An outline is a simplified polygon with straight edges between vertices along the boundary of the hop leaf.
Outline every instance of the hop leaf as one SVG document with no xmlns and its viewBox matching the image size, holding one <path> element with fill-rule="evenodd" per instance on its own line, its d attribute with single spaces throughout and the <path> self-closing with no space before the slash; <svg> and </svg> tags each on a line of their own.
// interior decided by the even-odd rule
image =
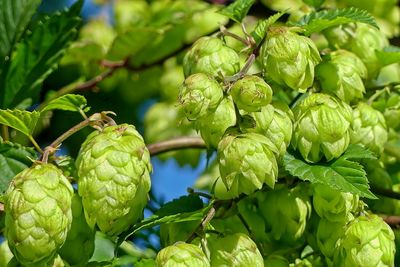
<svg viewBox="0 0 400 267">
<path fill-rule="evenodd" d="M 240 69 L 240 60 L 238 54 L 232 49 L 226 46 L 220 38 L 212 37 L 202 37 L 195 42 L 192 47 L 185 56 L 183 62 L 184 73 L 187 78 L 190 74 L 200 73 L 204 73 L 212 76 L 216 78 L 235 75 Z"/>
<path fill-rule="evenodd" d="M 348 147 L 350 140 L 350 127 L 352 120 L 351 108 L 347 104 L 325 94 L 316 93 L 309 96 L 299 103 L 293 110 L 295 119 L 294 130 L 292 141 L 293 148 L 299 151 L 305 160 L 309 162 L 318 162 L 324 157 L 329 161 L 340 156 Z"/>
<path fill-rule="evenodd" d="M 284 27 L 276 27 L 274 28 L 270 28 L 267 41 L 261 46 L 261 56 L 266 75 L 279 84 L 283 85 L 302 92 L 306 91 L 313 84 L 314 78 L 314 68 L 321 59 L 317 48 L 311 39 L 303 36 L 300 36 Z"/>
<path fill-rule="evenodd" d="M 51 164 L 45 163 L 40 163 L 22 171 L 22 172 L 15 176 L 6 193 L 6 203 L 5 207 L 6 215 L 5 221 L 6 231 L 6 235 L 10 249 L 18 261 L 25 265 L 44 264 L 50 261 L 55 256 L 57 251 L 64 243 L 71 225 L 72 218 L 71 207 L 71 202 L 73 191 L 72 187 L 70 183 L 58 168 Z"/>
<path fill-rule="evenodd" d="M 101 231 L 109 235 L 117 235 L 125 230 L 142 216 L 142 212 L 147 202 L 148 194 L 150 187 L 150 179 L 149 174 L 151 167 L 148 151 L 141 136 L 132 125 L 123 124 L 121 125 L 107 127 L 101 132 L 96 131 L 89 135 L 82 146 L 76 161 L 79 179 L 78 184 L 78 191 L 81 196 L 87 222 L 92 229 L 96 224 Z"/>
<path fill-rule="evenodd" d="M 161 250 L 157 255 L 155 263 L 155 267 L 166 267 L 185 266 L 189 267 L 192 266 L 205 267 L 209 267 L 210 265 L 209 261 L 200 248 L 192 244 L 184 243 L 180 242 L 170 246 L 169 246 Z"/>
</svg>

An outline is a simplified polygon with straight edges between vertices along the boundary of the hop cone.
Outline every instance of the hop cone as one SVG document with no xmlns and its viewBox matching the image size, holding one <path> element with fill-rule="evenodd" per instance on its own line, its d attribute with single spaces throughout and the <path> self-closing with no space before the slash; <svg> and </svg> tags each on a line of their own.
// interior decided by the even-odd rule
<svg viewBox="0 0 400 267">
<path fill-rule="evenodd" d="M 150 187 L 150 180 L 149 173 L 151 169 L 148 151 L 141 136 L 132 125 L 123 124 L 121 125 L 107 127 L 101 132 L 96 131 L 89 135 L 86 140 L 82 145 L 77 159 L 78 177 L 79 175 L 78 188 L 79 195 L 82 197 L 82 203 L 84 208 L 86 220 L 91 228 L 97 225 L 101 231 L 109 235 L 116 235 L 125 230 L 142 216 L 142 212 L 147 202 L 148 194 Z"/>
<path fill-rule="evenodd" d="M 293 137 L 291 142 L 294 149 L 298 150 L 306 161 L 311 162 L 319 162 L 324 156 L 328 161 L 338 157 L 347 149 L 350 141 L 350 127 L 352 120 L 351 108 L 343 102 L 328 95 L 316 93 L 311 95 L 304 99 L 293 109 L 295 120 Z"/>
<path fill-rule="evenodd" d="M 88 225 L 85 218 L 83 209 L 81 199 L 78 194 L 74 194 L 72 201 L 72 216 L 73 216 L 71 228 L 68 233 L 66 241 L 59 251 L 60 256 L 65 260 L 72 266 L 84 266 L 88 262 L 92 255 L 94 251 L 95 231 L 92 230 Z"/>
<path fill-rule="evenodd" d="M 264 68 L 271 79 L 281 85 L 287 86 L 295 90 L 303 91 L 312 86 L 314 79 L 314 68 L 321 59 L 317 48 L 311 39 L 297 34 L 284 27 L 270 28 L 272 29 L 268 33 L 268 38 L 261 48 L 261 55 Z"/>
<path fill-rule="evenodd" d="M 270 86 L 261 78 L 257 76 L 247 76 L 237 81 L 232 85 L 230 93 L 234 101 L 239 108 L 249 112 L 255 111 L 259 111 L 261 107 L 268 105 L 272 99 L 272 90 Z"/>
<path fill-rule="evenodd" d="M 185 80 L 183 85 L 180 91 L 179 97 L 179 101 L 183 110 L 189 120 L 195 120 L 208 114 L 212 112 L 217 108 L 223 97 L 223 92 L 222 88 L 218 83 L 218 82 L 211 77 L 203 73 L 198 73 L 190 76 Z"/>
<path fill-rule="evenodd" d="M 311 213 L 311 204 L 304 187 L 300 186 L 290 189 L 281 185 L 272 191 L 266 192 L 259 192 L 257 196 L 260 212 L 264 219 L 266 226 L 266 232 L 269 232 L 273 238 L 286 244 L 291 245 L 302 239 L 306 226 L 306 225 Z"/>
<path fill-rule="evenodd" d="M 314 186 L 313 203 L 314 208 L 317 213 L 320 217 L 333 222 L 346 222 L 353 219 L 353 215 L 350 213 L 358 207 L 358 196 L 350 193 L 346 193 L 335 190 L 326 185 L 318 184 Z"/>
<path fill-rule="evenodd" d="M 6 236 L 10 249 L 19 262 L 27 266 L 44 264 L 49 261 L 55 256 L 57 251 L 66 240 L 68 230 L 70 229 L 72 219 L 71 208 L 71 202 L 73 191 L 71 184 L 57 167 L 51 164 L 45 163 L 40 163 L 26 169 L 14 177 L 6 193 L 5 218 Z"/>
<path fill-rule="evenodd" d="M 319 222 L 316 234 L 316 238 L 318 247 L 324 256 L 328 258 L 332 261 L 334 254 L 337 249 L 339 240 L 343 235 L 346 228 L 346 222 L 343 221 L 339 222 L 332 222 L 323 218 Z"/>
<path fill-rule="evenodd" d="M 190 74 L 200 73 L 204 73 L 217 78 L 233 75 L 240 71 L 240 60 L 238 54 L 232 49 L 225 45 L 223 41 L 215 37 L 202 37 L 194 43 L 192 47 L 184 57 L 183 62 L 184 73 L 187 78 Z"/>
<path fill-rule="evenodd" d="M 378 155 L 379 155 L 383 152 L 384 146 L 388 138 L 388 134 L 386 128 L 386 123 L 383 114 L 365 103 L 359 103 L 353 112 L 354 121 L 353 122 L 353 129 L 351 132 L 351 143 L 358 144 L 362 144 L 369 149 Z"/>
<path fill-rule="evenodd" d="M 256 127 L 248 130 L 250 131 L 254 131 L 263 135 L 270 139 L 272 144 L 275 148 L 274 150 L 278 151 L 277 156 L 280 157 L 284 155 L 289 144 L 292 136 L 293 126 L 293 114 L 289 107 L 282 103 L 274 103 L 273 105 L 269 105 L 262 108 L 260 112 L 256 112 L 252 113 L 252 117 L 253 117 L 256 123 Z"/>
<path fill-rule="evenodd" d="M 167 247 L 161 250 L 157 255 L 155 263 L 155 267 L 195 267 L 193 266 L 200 267 L 209 267 L 210 265 L 209 261 L 200 248 L 192 244 L 179 242 L 175 244 Z"/>
<path fill-rule="evenodd" d="M 339 246 L 334 255 L 334 266 L 340 267 L 355 266 L 371 267 L 382 266 L 394 266 L 395 245 L 394 240 L 394 234 L 391 228 L 377 215 L 367 215 L 358 217 L 348 225 L 346 230 L 340 241 Z"/>
<path fill-rule="evenodd" d="M 363 79 L 367 78 L 367 70 L 363 62 L 354 54 L 345 50 L 339 50 L 332 52 L 324 58 L 323 62 L 316 67 L 316 76 L 321 84 L 323 92 L 331 93 L 335 95 L 344 102 L 349 103 L 354 100 L 361 99 L 365 91 Z"/>
<path fill-rule="evenodd" d="M 221 177 L 228 190 L 231 191 L 233 195 L 237 196 L 242 193 L 249 194 L 261 188 L 264 183 L 273 189 L 276 179 L 278 170 L 275 156 L 269 147 L 271 147 L 270 142 L 266 137 L 256 133 L 247 133 L 236 135 L 228 135 L 221 140 L 218 147 L 218 152 L 219 166 Z"/>
<path fill-rule="evenodd" d="M 207 240 L 210 247 L 211 257 L 211 267 L 247 267 L 251 266 L 253 267 L 264 266 L 263 258 L 256 245 L 252 239 L 246 235 L 242 233 L 237 233 L 235 234 L 227 235 L 224 237 L 211 237 Z"/>
<path fill-rule="evenodd" d="M 374 78 L 378 73 L 381 66 L 375 51 L 384 50 L 382 49 L 390 44 L 382 32 L 378 29 L 370 25 L 363 23 L 358 23 L 356 24 L 346 24 L 335 28 L 329 29 L 323 33 L 328 40 L 331 46 L 335 47 L 339 47 L 350 51 L 357 55 L 364 63 L 367 68 L 369 78 Z"/>
<path fill-rule="evenodd" d="M 236 118 L 234 106 L 232 100 L 229 98 L 224 98 L 220 103 L 215 111 L 204 117 L 199 120 L 197 126 L 203 139 L 209 148 L 210 147 L 217 148 L 219 143 L 223 136 L 226 130 L 230 127 L 236 125 Z"/>
</svg>

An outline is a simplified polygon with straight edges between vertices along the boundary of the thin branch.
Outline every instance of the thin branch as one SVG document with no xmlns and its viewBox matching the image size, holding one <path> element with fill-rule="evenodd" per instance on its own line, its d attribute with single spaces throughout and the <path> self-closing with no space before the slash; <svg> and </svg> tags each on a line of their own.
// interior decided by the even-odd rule
<svg viewBox="0 0 400 267">
<path fill-rule="evenodd" d="M 392 227 L 396 227 L 400 225 L 400 216 L 394 215 L 381 215 L 382 219 L 389 225 Z"/>
<path fill-rule="evenodd" d="M 400 200 L 400 193 L 396 192 L 392 190 L 378 187 L 372 186 L 371 187 L 371 191 L 376 194 L 381 196 L 388 197 L 394 199 Z"/>
<path fill-rule="evenodd" d="M 187 241 L 185 242 L 190 243 L 198 236 L 198 230 L 203 229 L 204 229 L 206 225 L 210 222 L 215 215 L 216 213 L 217 206 L 215 203 L 210 209 L 205 217 L 204 217 L 199 225 L 187 240 Z"/>
<path fill-rule="evenodd" d="M 155 156 L 159 154 L 175 150 L 194 148 L 205 149 L 206 145 L 201 137 L 180 137 L 172 139 L 152 144 L 147 145 L 147 147 L 149 151 L 151 156 Z"/>
</svg>

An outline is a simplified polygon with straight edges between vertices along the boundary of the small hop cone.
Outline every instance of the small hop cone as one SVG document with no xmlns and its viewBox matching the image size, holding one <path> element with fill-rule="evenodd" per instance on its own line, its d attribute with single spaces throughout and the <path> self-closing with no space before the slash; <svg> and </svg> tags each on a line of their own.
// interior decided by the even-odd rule
<svg viewBox="0 0 400 267">
<path fill-rule="evenodd" d="M 331 46 L 337 48 L 337 47 L 345 49 L 357 55 L 364 63 L 368 71 L 368 78 L 371 79 L 376 77 L 381 67 L 381 65 L 375 51 L 379 51 L 389 45 L 388 40 L 380 30 L 370 25 L 363 23 L 358 23 L 354 24 L 347 24 L 334 28 L 330 28 L 323 33 Z"/>
<path fill-rule="evenodd" d="M 22 264 L 27 266 L 44 265 L 55 257 L 57 250 L 62 246 L 66 239 L 72 221 L 71 202 L 73 191 L 72 186 L 62 172 L 54 165 L 47 163 L 38 163 L 29 168 L 24 170 L 14 177 L 6 193 L 5 216 L 6 237 L 10 248 L 17 260 Z"/>
<path fill-rule="evenodd" d="M 351 143 L 357 144 L 361 144 L 372 151 L 378 155 L 381 155 L 384 149 L 384 146 L 388 139 L 388 136 L 385 118 L 382 113 L 365 103 L 360 102 L 354 110 L 353 113 L 354 120 L 353 121 L 353 125 L 351 133 Z"/>
<path fill-rule="evenodd" d="M 258 192 L 256 195 L 259 205 L 260 212 L 266 224 L 266 231 L 270 233 L 273 239 L 274 239 L 288 245 L 292 245 L 303 239 L 308 219 L 310 218 L 311 212 L 311 204 L 308 196 L 307 195 L 306 188 L 301 185 L 291 189 L 281 186 L 276 188 L 272 191 L 266 192 Z"/>
<path fill-rule="evenodd" d="M 197 121 L 197 126 L 199 129 L 201 136 L 207 145 L 208 147 L 217 148 L 220 141 L 228 128 L 236 124 L 236 117 L 234 105 L 232 100 L 227 97 L 222 100 L 215 111 Z"/>
<path fill-rule="evenodd" d="M 209 76 L 203 73 L 198 73 L 192 75 L 185 79 L 180 91 L 179 96 L 179 101 L 184 112 L 186 116 L 189 120 L 195 120 L 199 118 L 203 117 L 215 111 L 219 104 L 223 98 L 223 92 L 222 88 L 216 80 Z"/>
<path fill-rule="evenodd" d="M 256 245 L 254 241 L 248 236 L 242 233 L 236 233 L 220 237 L 216 237 L 212 236 L 207 240 L 209 245 L 211 255 L 210 256 L 211 267 L 229 266 L 240 267 L 260 267 L 264 266 L 263 258 Z"/>
<path fill-rule="evenodd" d="M 299 151 L 303 157 L 308 162 L 317 162 L 324 158 L 329 161 L 340 156 L 347 148 L 350 142 L 350 131 L 352 120 L 352 115 L 351 108 L 345 103 L 335 98 L 325 94 L 316 93 L 308 96 L 295 106 L 293 110 L 295 120 L 293 137 L 291 143 L 294 149 Z"/>
<path fill-rule="evenodd" d="M 175 267 L 179 266 L 186 267 L 190 267 L 194 266 L 199 267 L 210 267 L 210 264 L 206 256 L 203 252 L 198 246 L 191 244 L 180 242 L 173 245 L 163 248 L 157 255 L 155 262 L 155 267 Z"/>
<path fill-rule="evenodd" d="M 347 226 L 345 232 L 339 242 L 340 242 L 338 248 L 335 252 L 334 257 L 333 264 L 338 267 L 357 266 L 370 267 L 383 266 L 394 267 L 395 245 L 395 237 L 392 229 L 385 223 L 381 217 L 371 214 L 372 215 L 361 216 L 357 218 L 349 224 Z"/>
<path fill-rule="evenodd" d="M 183 65 L 185 77 L 189 76 L 196 73 L 204 73 L 212 76 L 218 79 L 222 77 L 231 76 L 240 71 L 240 59 L 237 53 L 232 49 L 225 45 L 221 39 L 214 37 L 202 37 L 196 41 L 183 59 Z"/>
<path fill-rule="evenodd" d="M 250 112 L 255 111 L 259 111 L 261 107 L 268 105 L 272 99 L 272 90 L 270 86 L 261 78 L 257 76 L 247 76 L 235 82 L 230 89 L 230 93 L 232 97 L 238 108 Z"/>
<path fill-rule="evenodd" d="M 333 222 L 346 222 L 354 218 L 351 212 L 355 210 L 358 206 L 359 197 L 350 193 L 341 192 L 333 189 L 325 185 L 320 184 L 316 184 L 313 189 L 314 189 L 313 200 L 313 205 L 316 212 L 320 217 Z"/>
<path fill-rule="evenodd" d="M 266 137 L 256 133 L 244 133 L 246 134 L 228 135 L 223 138 L 219 144 L 218 149 L 218 156 L 221 178 L 229 191 L 235 196 L 239 196 L 241 193 L 250 194 L 259 189 L 265 184 L 272 188 L 274 187 L 278 171 L 277 163 L 274 155 L 270 148 L 271 146 L 270 141 Z"/>
<path fill-rule="evenodd" d="M 284 27 L 276 27 L 269 30 L 267 41 L 261 46 L 261 57 L 266 74 L 267 77 L 269 77 L 277 83 L 284 86 L 303 92 L 313 85 L 314 78 L 314 68 L 321 60 L 318 50 L 312 40 L 306 37 L 297 34 L 293 32 L 288 28 Z"/>
<path fill-rule="evenodd" d="M 262 108 L 259 112 L 255 112 L 251 114 L 254 119 L 256 123 L 256 127 L 247 129 L 249 130 L 247 131 L 256 132 L 265 136 L 270 139 L 277 152 L 276 154 L 277 158 L 281 158 L 285 153 L 290 143 L 292 137 L 293 127 L 293 113 L 286 104 L 280 103 L 274 103 L 273 105 L 269 105 Z"/>
<path fill-rule="evenodd" d="M 59 251 L 60 256 L 65 260 L 72 266 L 84 266 L 88 262 L 92 255 L 94 251 L 95 245 L 95 231 L 90 228 L 87 223 L 85 218 L 83 209 L 82 205 L 82 201 L 78 194 L 74 194 L 72 201 L 72 216 L 73 216 L 71 229 L 68 233 L 66 241 Z"/>
<path fill-rule="evenodd" d="M 363 80 L 367 78 L 367 69 L 362 61 L 354 54 L 345 50 L 338 50 L 330 53 L 329 55 L 325 56 L 323 62 L 318 65 L 315 70 L 317 79 L 320 81 L 323 92 L 329 93 L 335 95 L 344 102 L 349 103 L 362 98 L 365 91 Z"/>
<path fill-rule="evenodd" d="M 319 222 L 317 230 L 316 235 L 315 235 L 318 247 L 324 256 L 328 258 L 332 261 L 334 254 L 338 247 L 338 243 L 340 239 L 344 233 L 346 228 L 346 221 L 333 222 L 322 218 Z"/>
<path fill-rule="evenodd" d="M 142 213 L 147 201 L 151 183 L 150 178 L 151 166 L 149 153 L 141 136 L 132 125 L 124 124 L 120 125 L 106 127 L 102 132 L 96 131 L 89 135 L 86 140 L 82 145 L 76 162 L 79 176 L 78 185 L 78 191 L 82 199 L 85 215 L 88 224 L 92 229 L 96 224 L 101 231 L 111 236 L 117 235 L 124 231 L 142 217 Z"/>
</svg>

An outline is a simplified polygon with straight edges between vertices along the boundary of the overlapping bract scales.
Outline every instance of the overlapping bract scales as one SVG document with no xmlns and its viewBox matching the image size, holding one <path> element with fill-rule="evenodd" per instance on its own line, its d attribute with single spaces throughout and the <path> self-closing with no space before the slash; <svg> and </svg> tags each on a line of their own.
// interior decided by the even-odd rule
<svg viewBox="0 0 400 267">
<path fill-rule="evenodd" d="M 210 264 L 207 258 L 203 252 L 198 246 L 187 243 L 179 242 L 175 244 L 167 247 L 166 247 L 160 251 L 157 255 L 155 263 L 155 267 L 173 267 L 177 266 L 188 267 L 196 266 L 197 267 L 209 267 Z"/>
<path fill-rule="evenodd" d="M 96 131 L 90 134 L 82 146 L 77 159 L 78 177 L 79 175 L 78 188 L 79 194 L 82 198 L 86 219 L 90 227 L 98 226 L 101 231 L 109 235 L 116 235 L 122 232 L 142 217 L 142 213 L 147 201 L 151 183 L 149 174 L 152 168 L 150 162 L 148 151 L 141 136 L 132 125 L 124 124 L 120 125 L 106 127 L 102 132 Z"/>
<path fill-rule="evenodd" d="M 72 221 L 71 202 L 73 191 L 71 184 L 59 169 L 54 165 L 46 163 L 37 163 L 30 168 L 26 169 L 14 177 L 6 194 L 6 203 L 5 207 L 6 215 L 5 221 L 6 227 L 6 235 L 10 249 L 18 261 L 27 266 L 33 266 L 36 264 L 44 264 L 53 259 L 58 249 L 62 246 L 66 239 Z"/>
</svg>

